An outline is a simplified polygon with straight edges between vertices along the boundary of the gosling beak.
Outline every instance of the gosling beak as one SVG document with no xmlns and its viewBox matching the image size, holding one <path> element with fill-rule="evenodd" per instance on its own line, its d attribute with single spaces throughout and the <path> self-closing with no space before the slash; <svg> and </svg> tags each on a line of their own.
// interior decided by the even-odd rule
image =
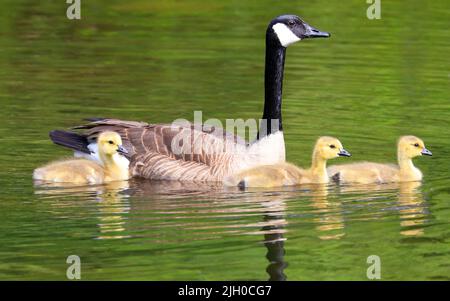
<svg viewBox="0 0 450 301">
<path fill-rule="evenodd" d="M 128 154 L 128 152 L 121 144 L 119 147 L 118 145 L 117 151 L 119 154 L 126 155 Z"/>
<path fill-rule="evenodd" d="M 425 148 L 423 148 L 423 150 L 421 152 L 422 155 L 431 156 L 432 156 L 432 152 Z"/>
<path fill-rule="evenodd" d="M 320 38 L 318 37 L 326 38 L 330 37 L 330 33 L 326 32 L 323 32 L 311 26 L 305 22 L 303 24 L 305 27 L 305 31 L 303 35 L 303 38 Z"/>
<path fill-rule="evenodd" d="M 351 155 L 348 151 L 344 149 L 340 149 L 339 153 L 338 154 L 339 156 L 350 157 Z"/>
</svg>

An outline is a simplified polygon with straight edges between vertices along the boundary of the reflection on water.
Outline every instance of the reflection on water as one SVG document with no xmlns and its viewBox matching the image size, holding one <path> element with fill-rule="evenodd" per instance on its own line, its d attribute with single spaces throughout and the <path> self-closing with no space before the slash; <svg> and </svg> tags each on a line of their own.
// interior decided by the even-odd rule
<svg viewBox="0 0 450 301">
<path fill-rule="evenodd" d="M 404 182 L 400 183 L 378 184 L 365 185 L 345 186 L 340 188 L 340 191 L 346 193 L 371 193 L 373 197 L 377 197 L 377 193 L 381 198 L 385 192 L 395 193 L 397 201 L 390 210 L 394 210 L 398 211 L 401 229 L 400 234 L 407 236 L 419 236 L 425 233 L 423 226 L 427 221 L 426 217 L 428 213 L 426 203 L 420 190 L 421 182 Z"/>
<path fill-rule="evenodd" d="M 328 193 L 327 185 L 319 184 L 314 186 L 312 190 L 311 197 L 311 206 L 316 209 L 319 216 L 314 220 L 317 224 L 316 228 L 319 234 L 319 238 L 323 240 L 338 239 L 345 235 L 343 230 L 344 226 L 342 214 L 341 201 L 337 200 L 329 202 L 327 197 Z"/>
<path fill-rule="evenodd" d="M 93 215 L 98 219 L 96 239 L 128 239 L 144 237 L 158 244 L 170 243 L 179 238 L 178 235 L 166 237 L 162 236 L 163 231 L 189 231 L 189 240 L 205 240 L 218 239 L 225 236 L 249 235 L 258 237 L 267 250 L 265 257 L 269 261 L 266 269 L 270 280 L 287 280 L 285 272 L 289 262 L 285 258 L 286 248 L 291 243 L 286 235 L 289 231 L 291 222 L 297 224 L 302 222 L 296 215 L 303 215 L 304 222 L 310 222 L 314 225 L 317 238 L 324 241 L 344 239 L 346 233 L 347 223 L 353 219 L 370 221 L 385 218 L 384 214 L 392 220 L 392 211 L 397 214 L 400 226 L 399 234 L 403 236 L 423 236 L 428 212 L 420 189 L 421 183 L 415 182 L 387 184 L 344 186 L 322 185 L 307 185 L 271 191 L 262 189 L 251 189 L 243 191 L 237 188 L 223 187 L 219 184 L 200 184 L 164 181 L 150 181 L 135 179 L 130 181 L 116 182 L 95 186 L 55 187 L 54 184 L 48 185 L 39 184 L 35 186 L 35 193 L 44 199 L 54 199 L 57 207 L 60 198 L 68 195 L 88 198 L 96 204 Z M 356 217 L 351 213 L 355 210 L 361 210 L 361 207 L 371 208 Z M 85 206 L 84 201 L 78 200 L 70 206 Z M 396 202 L 383 202 L 386 198 L 395 196 Z"/>
<path fill-rule="evenodd" d="M 284 270 L 287 266 L 287 264 L 284 260 L 285 253 L 284 244 L 286 238 L 283 237 L 284 230 L 283 229 L 286 224 L 286 222 L 283 215 L 264 215 L 264 220 L 267 224 L 262 229 L 263 232 L 265 232 L 264 237 L 264 244 L 267 249 L 266 257 L 269 262 L 266 270 L 269 275 L 269 280 L 274 281 L 283 281 L 287 279 L 286 275 L 284 274 Z"/>
<path fill-rule="evenodd" d="M 424 234 L 424 226 L 427 222 L 427 215 L 429 214 L 426 203 L 420 190 L 421 182 L 408 182 L 406 183 L 401 183 L 399 190 L 398 201 L 398 206 L 403 208 L 399 210 L 401 222 L 400 223 L 403 229 L 400 233 L 406 236 L 419 236 Z"/>
<path fill-rule="evenodd" d="M 126 235 L 122 235 L 122 232 L 125 231 L 125 226 L 126 214 L 130 211 L 130 206 L 128 200 L 129 195 L 127 193 L 126 189 L 128 189 L 128 182 L 124 181 L 118 181 L 109 183 L 103 186 L 103 190 L 97 194 L 99 223 L 98 225 L 99 229 L 99 234 L 98 239 L 118 239 L 131 237 Z"/>
<path fill-rule="evenodd" d="M 99 220 L 98 226 L 99 230 L 98 239 L 113 239 L 128 238 L 129 236 L 120 234 L 125 230 L 125 216 L 130 210 L 128 199 L 130 195 L 128 191 L 129 187 L 128 181 L 117 181 L 99 185 L 89 185 L 85 186 L 73 185 L 66 183 L 46 183 L 35 180 L 35 193 L 41 197 L 50 198 L 59 198 L 65 195 L 87 197 L 87 196 L 98 204 L 97 208 L 98 212 L 95 214 Z"/>
</svg>

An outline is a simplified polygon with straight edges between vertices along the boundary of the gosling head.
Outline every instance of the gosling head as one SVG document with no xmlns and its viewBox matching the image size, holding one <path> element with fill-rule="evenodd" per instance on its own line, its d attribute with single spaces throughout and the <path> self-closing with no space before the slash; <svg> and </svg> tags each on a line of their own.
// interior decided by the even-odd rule
<svg viewBox="0 0 450 301">
<path fill-rule="evenodd" d="M 352 155 L 348 151 L 344 149 L 342 144 L 337 138 L 325 136 L 319 138 L 316 143 L 314 151 L 315 155 L 325 160 L 336 158 L 342 156 L 346 157 L 350 157 Z"/>
<path fill-rule="evenodd" d="M 425 155 L 428 156 L 432 156 L 432 152 L 428 150 L 425 146 L 424 142 L 420 138 L 413 136 L 401 136 L 398 142 L 398 149 L 399 155 L 402 155 L 403 157 L 412 158 L 419 156 Z"/>
<path fill-rule="evenodd" d="M 316 29 L 305 22 L 295 15 L 282 15 L 272 20 L 269 25 L 267 31 L 267 41 L 275 40 L 283 47 L 287 47 L 292 44 L 306 38 L 328 37 L 331 35 L 327 32 L 323 32 Z"/>
<path fill-rule="evenodd" d="M 98 148 L 105 154 L 111 156 L 117 153 L 124 155 L 128 153 L 124 147 L 122 145 L 122 140 L 119 134 L 115 132 L 107 131 L 108 132 L 103 132 L 98 136 L 97 141 Z"/>
</svg>

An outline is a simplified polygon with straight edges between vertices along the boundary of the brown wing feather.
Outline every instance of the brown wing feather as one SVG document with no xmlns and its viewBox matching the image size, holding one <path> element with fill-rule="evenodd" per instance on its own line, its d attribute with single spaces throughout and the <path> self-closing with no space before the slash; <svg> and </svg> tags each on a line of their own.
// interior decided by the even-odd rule
<svg viewBox="0 0 450 301">
<path fill-rule="evenodd" d="M 153 125 L 142 122 L 128 121 L 113 119 L 102 119 L 80 126 L 73 129 L 84 129 L 83 135 L 90 141 L 94 140 L 102 131 L 115 131 L 121 135 L 123 144 L 132 157 L 130 167 L 133 175 L 139 176 L 150 179 L 180 180 L 187 181 L 218 181 L 235 169 L 241 150 L 245 149 L 246 145 L 245 141 L 237 136 L 213 127 L 202 127 L 197 125 L 173 126 L 169 124 L 161 124 Z M 174 138 L 181 143 L 177 145 L 173 145 Z"/>
</svg>

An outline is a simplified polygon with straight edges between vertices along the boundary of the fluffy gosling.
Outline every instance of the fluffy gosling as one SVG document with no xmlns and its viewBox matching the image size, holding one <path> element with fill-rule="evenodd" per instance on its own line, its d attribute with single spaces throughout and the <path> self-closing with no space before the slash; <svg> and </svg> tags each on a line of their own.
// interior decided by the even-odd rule
<svg viewBox="0 0 450 301">
<path fill-rule="evenodd" d="M 128 153 L 122 145 L 122 141 L 120 135 L 114 132 L 102 132 L 97 139 L 99 157 L 102 164 L 86 159 L 72 159 L 53 162 L 34 170 L 33 179 L 42 181 L 51 182 L 79 184 L 101 184 L 106 182 L 129 179 L 128 160 L 124 160 L 120 156 Z"/>
<path fill-rule="evenodd" d="M 329 179 L 326 168 L 326 160 L 342 156 L 348 157 L 352 155 L 344 149 L 340 141 L 333 137 L 324 136 L 319 138 L 316 142 L 313 152 L 312 159 L 312 164 L 310 168 L 305 170 L 289 163 L 283 163 L 271 165 L 264 165 L 251 168 L 240 172 L 225 179 L 225 186 L 252 187 L 276 187 L 312 183 L 328 183 Z"/>
<path fill-rule="evenodd" d="M 335 182 L 346 183 L 359 183 L 363 184 L 378 183 L 401 182 L 418 181 L 422 180 L 422 172 L 413 165 L 412 158 L 423 155 L 432 156 L 432 153 L 425 147 L 424 143 L 420 138 L 413 136 L 403 136 L 398 140 L 397 153 L 398 165 L 392 164 L 384 164 L 369 162 L 361 162 L 357 163 L 331 166 L 328 169 L 328 173 Z"/>
</svg>

